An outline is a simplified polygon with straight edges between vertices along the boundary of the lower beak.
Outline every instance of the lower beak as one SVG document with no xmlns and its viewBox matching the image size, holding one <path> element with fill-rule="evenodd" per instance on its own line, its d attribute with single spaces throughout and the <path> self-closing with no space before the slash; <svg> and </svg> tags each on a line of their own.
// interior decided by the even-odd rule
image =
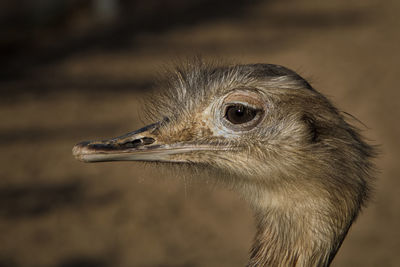
<svg viewBox="0 0 400 267">
<path fill-rule="evenodd" d="M 216 149 L 206 145 L 194 145 L 185 143 L 177 142 L 169 144 L 161 143 L 157 135 L 160 123 L 155 123 L 125 135 L 107 140 L 101 141 L 87 141 L 79 143 L 73 147 L 72 152 L 75 158 L 81 161 L 88 162 L 121 161 L 147 161 L 170 162 L 191 162 L 187 157 L 178 156 L 181 154 L 186 154 L 194 151 L 207 150 L 216 150 Z"/>
</svg>

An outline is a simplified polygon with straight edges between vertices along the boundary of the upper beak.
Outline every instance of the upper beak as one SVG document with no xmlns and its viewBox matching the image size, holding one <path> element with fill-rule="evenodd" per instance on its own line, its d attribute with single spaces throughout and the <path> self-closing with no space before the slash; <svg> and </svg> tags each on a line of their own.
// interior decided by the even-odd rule
<svg viewBox="0 0 400 267">
<path fill-rule="evenodd" d="M 115 161 L 148 161 L 171 162 L 189 162 L 188 157 L 182 157 L 178 155 L 201 150 L 220 150 L 208 145 L 194 145 L 182 142 L 166 143 L 160 142 L 157 129 L 160 127 L 160 123 L 155 123 L 142 128 L 138 130 L 112 139 L 101 141 L 87 141 L 79 143 L 73 147 L 72 152 L 75 158 L 81 161 L 88 162 Z"/>
</svg>

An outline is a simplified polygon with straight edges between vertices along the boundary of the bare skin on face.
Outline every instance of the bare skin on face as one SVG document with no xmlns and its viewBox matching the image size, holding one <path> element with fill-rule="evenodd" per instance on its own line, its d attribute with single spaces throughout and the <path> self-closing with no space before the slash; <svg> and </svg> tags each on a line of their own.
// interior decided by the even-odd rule
<svg viewBox="0 0 400 267">
<path fill-rule="evenodd" d="M 329 266 L 349 229 L 369 195 L 373 166 L 371 160 L 375 154 L 373 148 L 366 143 L 356 129 L 346 122 L 340 112 L 322 95 L 310 86 L 308 82 L 292 71 L 281 66 L 264 64 L 222 66 L 207 64 L 198 61 L 189 63 L 172 71 L 157 100 L 149 104 L 148 113 L 156 122 L 138 130 L 119 137 L 101 141 L 80 142 L 73 149 L 74 156 L 79 160 L 87 162 L 112 161 L 153 161 L 206 166 L 223 174 L 216 177 L 233 186 L 253 207 L 257 221 L 257 232 L 252 249 L 248 266 Z"/>
</svg>

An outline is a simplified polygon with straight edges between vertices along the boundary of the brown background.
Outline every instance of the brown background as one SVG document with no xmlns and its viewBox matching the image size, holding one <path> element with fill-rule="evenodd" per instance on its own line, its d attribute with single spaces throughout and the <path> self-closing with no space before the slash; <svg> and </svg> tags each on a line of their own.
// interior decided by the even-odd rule
<svg viewBox="0 0 400 267">
<path fill-rule="evenodd" d="M 341 109 L 354 115 L 367 126 L 359 125 L 372 143 L 380 145 L 381 154 L 376 161 L 379 171 L 374 200 L 353 226 L 332 266 L 399 266 L 400 239 L 399 122 L 400 2 L 395 0 L 287 1 L 189 1 L 114 1 L 114 7 L 101 8 L 101 1 L 20 1 L 3 1 L 0 5 L 1 38 L 0 109 L 0 266 L 244 266 L 255 229 L 250 208 L 232 192 L 206 182 L 178 177 L 157 166 L 138 163 L 82 164 L 71 157 L 71 148 L 78 141 L 115 136 L 142 126 L 140 102 L 144 93 L 151 91 L 153 82 L 163 65 L 180 58 L 201 54 L 205 58 L 220 58 L 242 63 L 266 62 L 280 64 L 296 70 L 311 81 L 312 85 L 330 98 Z"/>
</svg>

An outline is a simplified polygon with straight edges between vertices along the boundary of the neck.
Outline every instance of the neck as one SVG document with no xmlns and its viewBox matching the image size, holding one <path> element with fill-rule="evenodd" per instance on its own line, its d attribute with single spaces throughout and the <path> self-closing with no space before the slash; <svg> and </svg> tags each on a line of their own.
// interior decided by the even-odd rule
<svg viewBox="0 0 400 267">
<path fill-rule="evenodd" d="M 341 244 L 355 216 L 358 211 L 358 207 L 351 207 L 348 202 L 339 203 L 337 197 L 312 197 L 312 193 L 297 195 L 292 192 L 283 198 L 271 200 L 271 192 L 268 196 L 269 201 L 264 201 L 257 200 L 257 204 L 254 204 L 257 223 L 257 233 L 252 247 L 250 259 L 247 267 L 260 266 L 329 266 Z M 267 202 L 265 206 L 261 204 Z"/>
</svg>

